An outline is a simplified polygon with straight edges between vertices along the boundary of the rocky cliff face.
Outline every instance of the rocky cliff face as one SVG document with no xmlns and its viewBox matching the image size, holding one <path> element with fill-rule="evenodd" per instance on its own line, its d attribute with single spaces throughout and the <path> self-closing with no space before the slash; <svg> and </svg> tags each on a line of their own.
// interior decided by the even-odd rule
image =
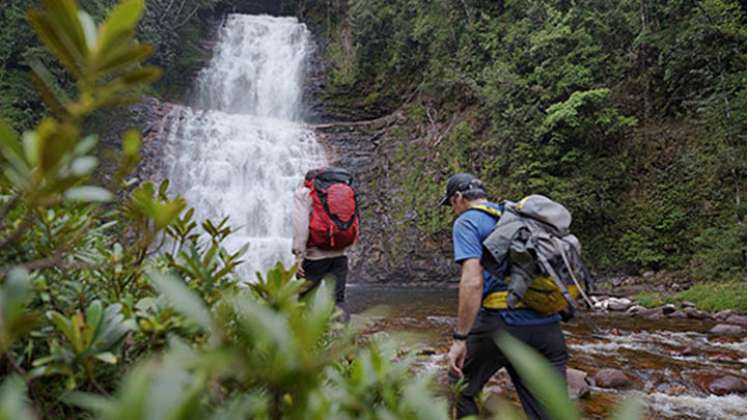
<svg viewBox="0 0 747 420">
<path fill-rule="evenodd" d="M 402 144 L 390 132 L 406 122 L 400 111 L 385 117 L 365 122 L 318 124 L 317 131 L 320 141 L 329 148 L 333 164 L 347 168 L 355 174 L 360 197 L 361 215 L 361 237 L 351 256 L 351 282 L 403 283 L 421 285 L 446 282 L 457 278 L 456 265 L 450 260 L 451 252 L 448 237 L 438 242 L 428 239 L 405 219 L 394 216 L 401 206 L 402 195 L 407 194 L 393 175 L 393 156 Z"/>
<path fill-rule="evenodd" d="M 451 261 L 451 248 L 448 223 L 438 240 L 431 239 L 414 226 L 412 220 L 418 213 L 417 209 L 407 209 L 408 192 L 404 189 L 398 176 L 401 172 L 400 160 L 396 158 L 398 151 L 419 140 L 403 133 L 410 132 L 411 123 L 401 108 L 392 112 L 382 107 L 362 106 L 355 92 L 329 91 L 325 84 L 324 39 L 316 36 L 317 46 L 306 85 L 305 99 L 308 109 L 307 121 L 311 122 L 333 165 L 344 167 L 352 171 L 356 178 L 361 210 L 361 236 L 351 255 L 351 282 L 366 282 L 423 285 L 456 281 L 458 275 L 457 266 Z"/>
</svg>

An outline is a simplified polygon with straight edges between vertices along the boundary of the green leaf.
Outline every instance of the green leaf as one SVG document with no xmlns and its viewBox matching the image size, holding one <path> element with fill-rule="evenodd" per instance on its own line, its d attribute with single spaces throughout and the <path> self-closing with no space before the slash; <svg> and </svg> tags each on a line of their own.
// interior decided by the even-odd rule
<svg viewBox="0 0 747 420">
<path fill-rule="evenodd" d="M 558 373 L 537 351 L 502 331 L 496 340 L 499 347 L 509 360 L 533 395 L 540 401 L 547 412 L 553 419 L 562 420 L 576 420 L 580 418 L 577 408 L 572 401 L 568 398 L 566 385 Z"/>
<path fill-rule="evenodd" d="M 97 359 L 109 364 L 117 364 L 118 360 L 118 359 L 115 355 L 110 352 L 105 352 L 103 353 L 99 353 L 95 356 L 96 358 Z"/>
<path fill-rule="evenodd" d="M 93 186 L 81 186 L 72 188 L 65 192 L 64 195 L 66 199 L 74 201 L 89 202 L 108 202 L 114 199 L 113 194 L 104 188 Z"/>
<path fill-rule="evenodd" d="M 27 403 L 28 399 L 26 393 L 26 386 L 24 382 L 20 377 L 14 375 L 6 378 L 0 387 L 0 420 L 32 420 L 35 418 Z"/>
<path fill-rule="evenodd" d="M 39 11 L 32 10 L 28 12 L 28 19 L 37 35 L 47 48 L 62 64 L 66 69 L 72 73 L 74 77 L 79 78 L 81 74 L 80 64 L 83 58 L 71 47 L 71 43 L 68 37 L 63 34 L 59 35 L 51 21 L 46 15 Z"/>
<path fill-rule="evenodd" d="M 140 133 L 136 130 L 130 130 L 125 133 L 123 140 L 123 154 L 126 156 L 135 156 L 139 155 L 140 148 L 141 142 L 141 138 Z"/>
<path fill-rule="evenodd" d="M 610 418 L 612 420 L 638 420 L 643 418 L 643 413 L 644 405 L 642 399 L 637 396 L 630 396 L 625 398 L 623 402 L 618 405 L 613 412 Z"/>
<path fill-rule="evenodd" d="M 0 118 L 0 151 L 8 160 L 11 157 L 20 157 L 24 154 L 22 148 L 18 133 L 2 118 Z"/>
<path fill-rule="evenodd" d="M 97 52 L 102 52 L 116 47 L 114 41 L 122 34 L 134 31 L 138 21 L 142 15 L 144 6 L 143 0 L 123 0 L 120 4 L 115 7 L 100 28 L 97 47 Z"/>
<path fill-rule="evenodd" d="M 80 9 L 78 12 L 78 17 L 83 31 L 87 49 L 90 50 L 94 49 L 95 47 L 97 35 L 97 30 L 96 25 L 90 15 Z"/>
<path fill-rule="evenodd" d="M 169 302 L 177 311 L 197 324 L 205 331 L 209 333 L 215 332 L 216 328 L 209 311 L 203 301 L 195 292 L 191 290 L 179 279 L 171 275 L 165 275 L 150 268 L 147 272 L 148 276 L 160 292 L 167 298 Z"/>
<path fill-rule="evenodd" d="M 61 314 L 55 311 L 51 311 L 47 313 L 47 317 L 51 320 L 53 324 L 70 342 L 74 342 L 76 336 L 72 322 Z"/>
<path fill-rule="evenodd" d="M 101 76 L 107 76 L 116 75 L 133 67 L 140 64 L 153 54 L 154 50 L 150 45 L 134 44 L 121 44 L 116 50 L 104 51 L 99 59 L 100 73 Z"/>
<path fill-rule="evenodd" d="M 71 169 L 74 176 L 80 177 L 91 174 L 98 164 L 98 159 L 94 157 L 90 156 L 84 156 L 86 157 L 81 157 L 74 160 L 71 165 Z"/>
</svg>

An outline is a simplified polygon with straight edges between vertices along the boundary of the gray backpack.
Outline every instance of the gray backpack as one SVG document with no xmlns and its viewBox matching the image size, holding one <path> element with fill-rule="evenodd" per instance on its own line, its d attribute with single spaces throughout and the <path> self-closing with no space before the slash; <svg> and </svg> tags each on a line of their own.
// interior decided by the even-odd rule
<svg viewBox="0 0 747 420">
<path fill-rule="evenodd" d="M 506 307 L 511 308 L 527 307 L 544 314 L 563 313 L 572 315 L 576 308 L 575 300 L 580 294 L 591 307 L 590 301 L 583 288 L 590 288 L 591 276 L 581 260 L 581 245 L 578 239 L 570 233 L 571 214 L 564 206 L 541 195 L 530 195 L 517 203 L 509 202 L 505 203 L 504 211 L 491 234 L 483 242 L 482 266 L 494 275 L 504 271 L 505 266 L 509 268 L 508 291 L 498 298 L 487 296 L 487 302 L 494 302 L 496 308 Z"/>
</svg>

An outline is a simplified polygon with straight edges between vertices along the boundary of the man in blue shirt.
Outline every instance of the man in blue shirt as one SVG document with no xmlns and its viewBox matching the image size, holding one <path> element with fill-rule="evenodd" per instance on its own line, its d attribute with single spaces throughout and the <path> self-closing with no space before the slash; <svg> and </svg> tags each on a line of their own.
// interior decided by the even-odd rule
<svg viewBox="0 0 747 420">
<path fill-rule="evenodd" d="M 463 376 L 466 381 L 466 388 L 460 393 L 457 403 L 457 418 L 477 414 L 476 397 L 490 378 L 503 366 L 507 369 L 526 413 L 532 420 L 549 418 L 539 403 L 525 386 L 507 359 L 496 345 L 494 338 L 498 331 L 503 330 L 540 352 L 564 377 L 568 355 L 563 334 L 559 324 L 560 315 L 545 316 L 530 309 L 509 309 L 494 302 L 507 288 L 503 279 L 505 275 L 493 276 L 481 266 L 482 243 L 492 231 L 503 209 L 502 205 L 489 202 L 482 182 L 472 175 L 464 173 L 452 176 L 447 183 L 446 193 L 440 205 L 449 205 L 458 216 L 453 226 L 454 260 L 461 265 L 458 317 L 453 343 L 448 354 L 450 376 L 455 380 Z M 502 261 L 504 272 L 508 272 L 508 261 Z"/>
</svg>

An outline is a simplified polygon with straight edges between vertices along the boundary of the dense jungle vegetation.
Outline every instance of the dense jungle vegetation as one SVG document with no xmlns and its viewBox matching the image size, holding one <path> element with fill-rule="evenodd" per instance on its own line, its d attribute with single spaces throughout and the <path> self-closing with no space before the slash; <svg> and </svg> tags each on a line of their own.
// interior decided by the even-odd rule
<svg viewBox="0 0 747 420">
<path fill-rule="evenodd" d="M 346 109 L 368 109 L 371 118 L 404 110 L 408 123 L 389 131 L 387 139 L 401 147 L 392 163 L 400 189 L 388 192 L 400 214 L 418 213 L 403 222 L 446 242 L 450 216 L 433 206 L 449 173 L 471 170 L 487 182 L 496 199 L 517 199 L 529 193 L 544 193 L 570 206 L 586 249 L 597 269 L 615 271 L 679 270 L 700 280 L 743 280 L 747 263 L 747 206 L 744 198 L 747 181 L 747 5 L 734 0 L 595 0 L 561 1 L 412 0 L 393 2 L 381 0 L 310 2 L 301 10 L 330 40 L 325 52 L 330 65 L 325 99 L 344 115 Z"/>
<path fill-rule="evenodd" d="M 0 119 L 0 373 L 0 419 L 71 418 L 141 419 L 360 418 L 447 419 L 446 401 L 435 397 L 428 375 L 412 376 L 408 354 L 374 336 L 365 341 L 338 323 L 330 291 L 324 288 L 302 301 L 298 294 L 306 285 L 281 265 L 244 289 L 233 272 L 247 248 L 231 254 L 222 245 L 232 232 L 225 221 L 196 223 L 182 198 L 167 198 L 168 184 L 139 183 L 128 176 L 139 159 L 140 134 L 133 130 L 123 133 L 118 170 L 110 185 L 96 185 L 90 178 L 99 162 L 94 153 L 98 136 L 85 128 L 85 120 L 105 108 L 130 103 L 162 74 L 158 67 L 144 64 L 153 48 L 135 40 L 136 26 L 143 12 L 143 0 L 125 0 L 103 14 L 99 24 L 72 0 L 46 0 L 27 14 L 32 26 L 61 73 L 56 77 L 43 62 L 31 63 L 33 81 L 50 114 L 21 135 L 4 119 Z M 67 89 L 58 85 L 69 79 Z"/>
<path fill-rule="evenodd" d="M 240 288 L 233 270 L 246 250 L 230 253 L 222 245 L 232 233 L 225 220 L 197 223 L 184 200 L 167 196 L 168 184 L 141 183 L 128 177 L 139 160 L 140 134 L 125 131 L 111 184 L 95 183 L 97 133 L 88 125 L 105 109 L 133 102 L 142 94 L 183 95 L 188 73 L 205 60 L 200 43 L 211 28 L 205 21 L 234 6 L 227 0 L 80 1 L 84 14 L 74 0 L 6 0 L 0 12 L 0 165 L 0 419 L 57 418 L 311 418 L 448 419 L 446 404 L 427 375 L 413 375 L 408 353 L 378 337 L 363 339 L 337 322 L 330 293 L 324 289 L 302 301 L 298 296 L 304 285 L 285 267 L 277 267 L 248 288 Z M 391 194 L 397 205 L 417 209 L 418 215 L 409 222 L 437 237 L 448 228 L 444 213 L 430 208 L 443 185 L 430 182 L 457 170 L 470 170 L 482 176 L 500 197 L 513 197 L 530 192 L 546 193 L 572 206 L 599 268 L 688 269 L 705 279 L 735 279 L 745 271 L 745 140 L 745 12 L 740 3 L 714 0 L 662 2 L 598 1 L 581 2 L 454 0 L 315 2 L 311 0 L 280 5 L 310 17 L 332 41 L 325 50 L 332 66 L 325 95 L 331 104 L 368 108 L 372 117 L 403 109 L 410 123 L 390 134 L 404 142 L 398 160 L 416 162 L 396 170 L 403 190 Z M 578 417 L 559 385 L 542 385 L 550 374 L 522 345 L 505 339 L 502 344 L 518 357 L 512 360 L 533 387 L 544 386 L 545 402 L 559 419 Z M 637 404 L 624 405 L 616 418 L 637 418 Z"/>
</svg>

